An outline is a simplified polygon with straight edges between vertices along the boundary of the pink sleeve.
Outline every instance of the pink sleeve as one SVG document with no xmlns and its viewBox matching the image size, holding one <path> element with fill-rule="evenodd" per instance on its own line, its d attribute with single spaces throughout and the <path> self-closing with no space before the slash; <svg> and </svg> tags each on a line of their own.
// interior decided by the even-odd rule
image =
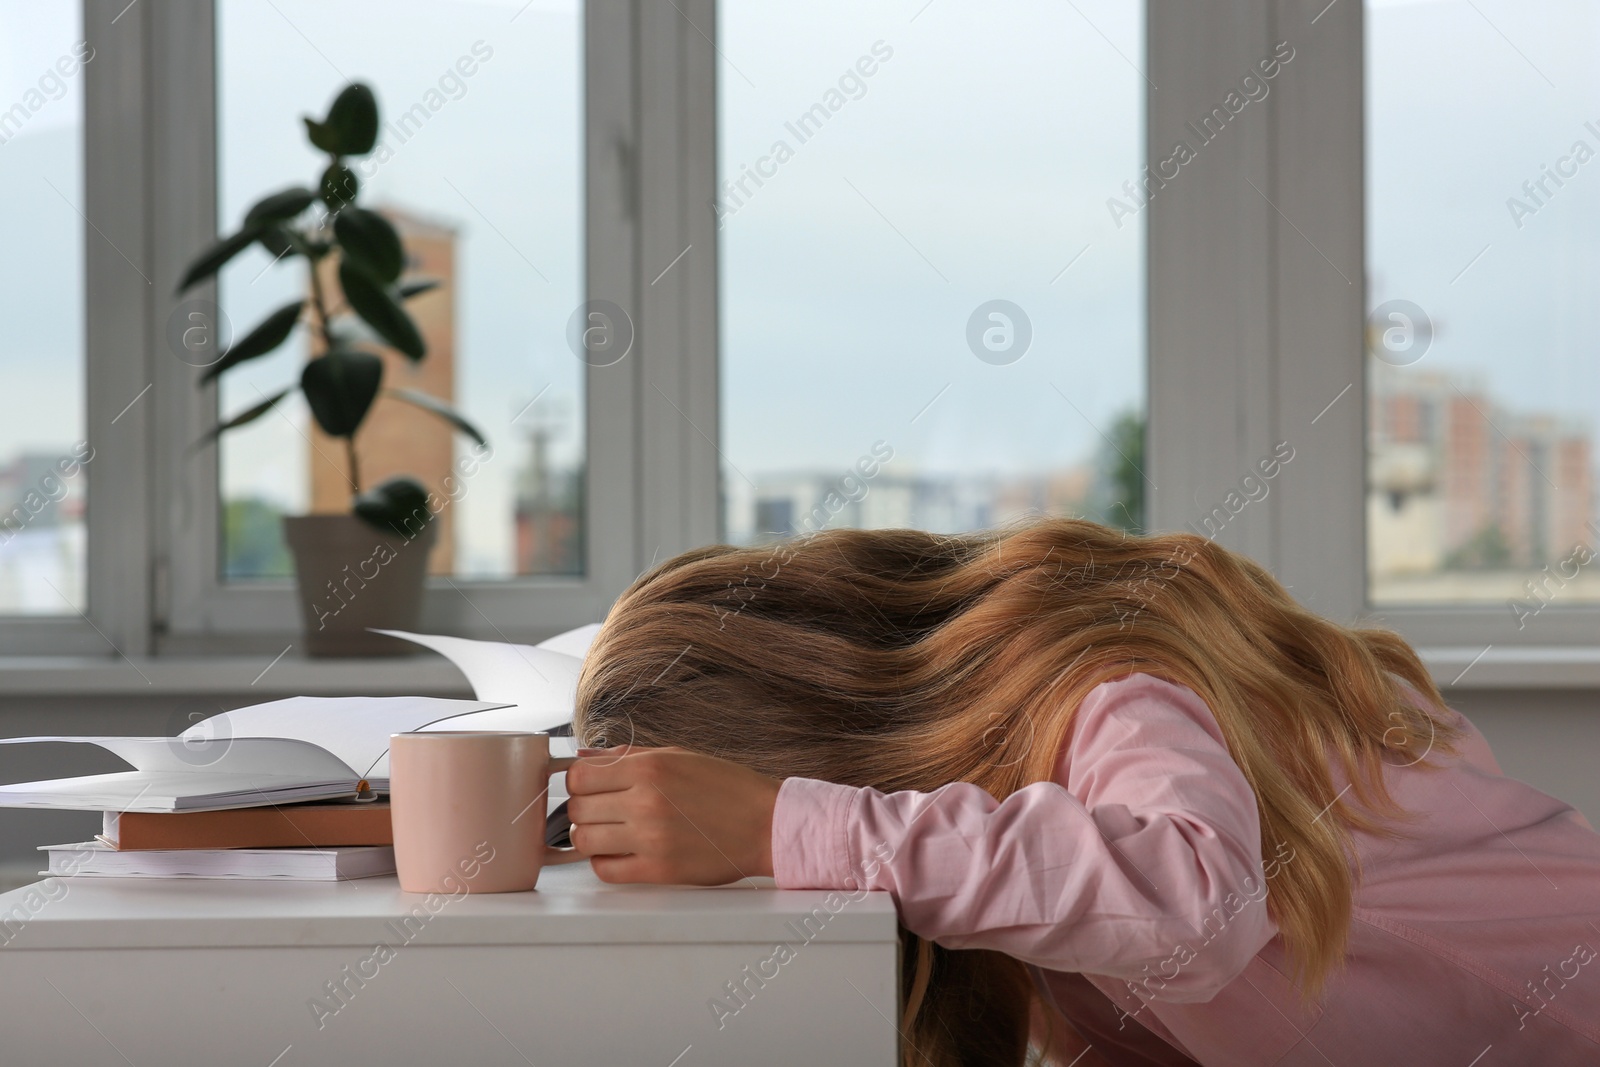
<svg viewBox="0 0 1600 1067">
<path fill-rule="evenodd" d="M 959 782 L 930 793 L 893 793 L 791 777 L 783 784 L 774 814 L 773 858 L 780 887 L 890 891 L 906 927 L 949 948 L 990 948 L 1047 969 L 1143 980 L 1159 976 L 1163 1001 L 1205 1001 L 1234 978 L 1276 931 L 1266 913 L 1259 823 L 1254 793 L 1229 755 L 1214 717 L 1194 692 L 1147 675 L 1134 675 L 1093 689 L 1079 710 L 1071 740 L 1058 759 L 1054 781 L 1031 784 L 1000 803 L 977 786 Z"/>
</svg>

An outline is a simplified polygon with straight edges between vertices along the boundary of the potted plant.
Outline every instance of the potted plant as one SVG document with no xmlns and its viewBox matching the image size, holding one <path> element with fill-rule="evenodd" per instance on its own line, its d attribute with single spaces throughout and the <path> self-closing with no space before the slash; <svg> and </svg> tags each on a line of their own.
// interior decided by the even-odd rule
<svg viewBox="0 0 1600 1067">
<path fill-rule="evenodd" d="M 201 373 L 202 387 L 233 368 L 278 349 L 302 322 L 312 330 L 312 353 L 298 383 L 223 421 L 196 446 L 261 418 L 298 387 L 322 431 L 344 442 L 352 494 L 352 514 L 285 516 L 285 537 L 294 556 L 299 599 L 309 655 L 400 655 L 410 650 L 406 643 L 368 632 L 367 627 L 416 628 L 429 553 L 436 535 L 426 489 L 413 478 L 399 475 L 367 489 L 362 486 L 355 437 L 380 394 L 407 403 L 443 419 L 485 448 L 483 434 L 438 398 L 416 390 L 383 387 L 383 360 L 370 347 L 377 340 L 416 363 L 427 355 L 423 337 L 404 307 L 404 301 L 437 287 L 437 280 L 402 277 L 407 260 L 400 235 L 384 216 L 356 205 L 360 182 L 345 160 L 372 152 L 379 129 L 378 105 L 369 86 L 354 82 L 339 92 L 323 120 L 304 119 L 309 142 L 330 157 L 316 188 L 291 187 L 262 198 L 246 212 L 241 229 L 217 242 L 191 262 L 178 287 L 179 294 L 202 282 L 251 245 L 259 244 L 279 262 L 302 258 L 308 271 L 308 295 L 274 310 Z M 337 294 L 325 263 L 336 263 Z"/>
</svg>

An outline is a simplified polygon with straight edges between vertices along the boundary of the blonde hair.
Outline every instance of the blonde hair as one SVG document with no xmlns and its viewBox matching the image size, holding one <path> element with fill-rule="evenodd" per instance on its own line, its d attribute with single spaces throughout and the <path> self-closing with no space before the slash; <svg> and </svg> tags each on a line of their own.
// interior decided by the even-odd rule
<svg viewBox="0 0 1600 1067">
<path fill-rule="evenodd" d="M 1417 655 L 1393 632 L 1337 626 L 1300 607 L 1262 566 L 1193 534 L 1133 537 L 1086 521 L 1057 519 L 990 534 L 948 537 L 913 531 L 830 531 L 771 547 L 705 547 L 670 560 L 639 579 L 616 603 L 589 655 L 579 686 L 575 731 L 589 744 L 674 745 L 724 758 L 777 777 L 801 776 L 884 790 L 931 790 L 954 781 L 975 783 L 998 799 L 1049 777 L 1078 707 L 1095 686 L 1138 671 L 1193 689 L 1208 706 L 1258 803 L 1263 855 L 1293 853 L 1268 884 L 1266 905 L 1283 938 L 1301 991 L 1312 998 L 1344 959 L 1354 890 L 1352 830 L 1391 835 L 1403 814 L 1384 788 L 1381 765 L 1452 751 L 1455 729 L 1436 713 L 1443 701 Z M 948 950 L 905 934 L 907 1062 L 1021 1064 L 1025 1055 L 1029 984 L 1022 964 L 994 952 Z"/>
</svg>

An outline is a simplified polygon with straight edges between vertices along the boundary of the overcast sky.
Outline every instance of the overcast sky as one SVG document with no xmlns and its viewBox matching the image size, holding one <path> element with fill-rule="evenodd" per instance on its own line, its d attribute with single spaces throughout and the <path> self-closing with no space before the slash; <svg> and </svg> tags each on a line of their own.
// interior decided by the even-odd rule
<svg viewBox="0 0 1600 1067">
<path fill-rule="evenodd" d="M 1596 359 L 1600 274 L 1600 135 L 1584 127 L 1589 120 L 1600 130 L 1600 6 L 1580 0 L 1477 0 L 1475 7 L 1461 0 L 1368 4 L 1368 118 L 1369 304 L 1400 297 L 1417 303 L 1440 324 L 1436 342 L 1417 369 L 1437 367 L 1481 374 L 1498 397 L 1517 408 L 1575 414 L 1592 423 L 1600 413 L 1600 359 Z M 1559 189 L 1518 227 L 1506 202 L 1560 161 L 1581 138 L 1596 155 Z"/>
<path fill-rule="evenodd" d="M 0 424 L 0 464 L 22 450 L 64 451 L 81 436 L 83 419 L 82 222 L 75 210 L 81 206 L 81 74 L 63 81 L 59 99 L 48 99 L 27 117 L 19 132 L 7 125 L 8 140 L 0 146 L 0 202 L 7 205 L 0 244 L 0 314 L 0 378 L 7 398 Z M 0 110 L 8 110 L 24 98 L 80 38 L 75 4 L 42 5 L 21 0 L 0 0 Z"/>
<path fill-rule="evenodd" d="M 921 470 L 1032 473 L 1083 460 L 1118 410 L 1143 406 L 1143 218 L 1114 227 L 1104 202 L 1142 166 L 1142 23 L 1138 5 L 1116 0 L 1069 5 L 1046 0 L 993 4 L 820 0 L 802 6 L 728 0 L 720 15 L 722 172 L 737 175 L 784 141 L 795 154 L 743 203 L 728 199 L 723 231 L 724 448 L 732 462 L 749 472 L 791 467 L 843 470 L 880 438 L 909 466 Z M 1016 303 L 1031 321 L 1032 343 L 1020 360 L 1003 366 L 980 361 L 967 345 L 967 321 L 978 305 L 996 298 Z M 864 56 L 875 70 L 804 143 L 787 125 L 827 96 Z"/>
</svg>

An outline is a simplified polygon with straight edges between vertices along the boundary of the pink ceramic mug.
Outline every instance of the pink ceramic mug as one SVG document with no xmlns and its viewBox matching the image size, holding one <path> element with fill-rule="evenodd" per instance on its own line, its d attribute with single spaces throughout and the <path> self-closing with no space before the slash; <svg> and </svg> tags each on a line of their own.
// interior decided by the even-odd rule
<svg viewBox="0 0 1600 1067">
<path fill-rule="evenodd" d="M 397 873 L 402 891 L 457 896 L 470 892 L 510 892 L 534 889 L 543 865 L 575 862 L 585 858 L 575 850 L 550 848 L 544 843 L 550 773 L 567 770 L 574 760 L 550 757 L 548 735 L 531 733 L 422 731 L 392 735 L 390 749 L 391 812 Z"/>
</svg>

